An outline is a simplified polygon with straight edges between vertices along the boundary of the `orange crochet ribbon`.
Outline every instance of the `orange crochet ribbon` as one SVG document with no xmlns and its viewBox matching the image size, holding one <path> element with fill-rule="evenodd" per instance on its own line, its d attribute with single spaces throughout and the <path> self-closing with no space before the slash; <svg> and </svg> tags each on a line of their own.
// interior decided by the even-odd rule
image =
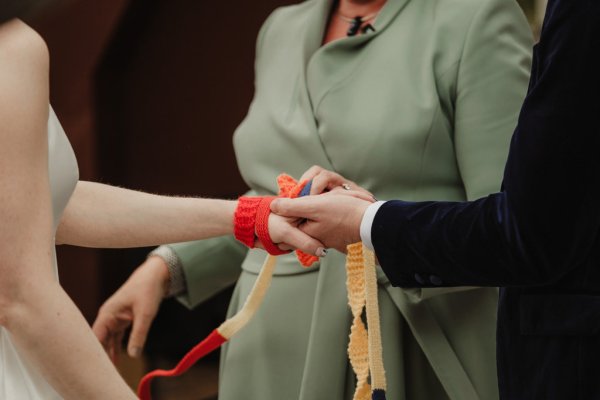
<svg viewBox="0 0 600 400">
<path fill-rule="evenodd" d="M 306 180 L 299 182 L 287 174 L 281 174 L 277 179 L 280 190 L 279 193 L 279 197 L 296 198 L 301 195 L 309 195 L 304 190 L 310 182 Z M 296 250 L 296 255 L 299 261 L 303 266 L 308 267 L 318 261 L 318 257 L 303 252 L 299 250 Z"/>
</svg>

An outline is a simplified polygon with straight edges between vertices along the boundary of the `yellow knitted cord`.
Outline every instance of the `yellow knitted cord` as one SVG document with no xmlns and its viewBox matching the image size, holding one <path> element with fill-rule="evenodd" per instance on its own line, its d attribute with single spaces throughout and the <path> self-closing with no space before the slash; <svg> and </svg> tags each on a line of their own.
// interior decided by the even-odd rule
<svg viewBox="0 0 600 400">
<path fill-rule="evenodd" d="M 382 353 L 382 348 L 378 302 L 378 294 L 374 253 L 359 243 L 349 245 L 346 264 L 348 301 L 353 317 L 348 348 L 348 353 L 351 365 L 357 377 L 357 385 L 353 400 L 371 400 L 371 385 L 375 389 L 386 390 L 386 381 Z M 265 261 L 263 266 L 252 289 L 240 311 L 221 325 L 217 330 L 224 338 L 229 339 L 242 329 L 253 317 L 260 306 L 271 283 L 274 270 L 276 265 L 277 257 L 269 255 Z M 368 332 L 362 319 L 363 310 L 365 310 L 368 327 Z M 369 375 L 371 382 L 369 385 Z"/>
<path fill-rule="evenodd" d="M 380 389 L 386 391 L 387 386 L 383 359 L 380 320 L 378 298 L 377 276 L 376 273 L 375 256 L 373 252 L 367 248 L 363 246 L 362 250 L 364 260 L 366 307 L 366 313 L 368 329 L 369 359 L 371 378 L 371 385 L 374 390 Z"/>
<path fill-rule="evenodd" d="M 348 250 L 346 263 L 348 302 L 352 313 L 353 319 L 349 338 L 348 351 L 349 359 L 357 378 L 357 383 L 354 395 L 353 400 L 369 400 L 371 396 L 371 389 L 368 382 L 369 370 L 369 351 L 368 334 L 366 329 L 362 320 L 362 314 L 366 303 L 365 286 L 365 278 L 364 265 L 362 253 L 362 243 L 358 243 L 348 246 Z"/>
<path fill-rule="evenodd" d="M 371 400 L 371 388 L 368 382 L 369 370 L 371 377 L 371 385 L 376 389 L 386 390 L 386 384 L 385 371 L 383 363 L 379 311 L 378 305 L 376 271 L 373 252 L 366 248 L 360 243 L 349 245 L 346 264 L 348 300 L 353 316 L 348 351 L 350 362 L 357 377 L 357 385 L 353 400 Z M 363 307 L 366 309 L 367 322 L 369 331 L 365 328 L 362 318 Z"/>
</svg>

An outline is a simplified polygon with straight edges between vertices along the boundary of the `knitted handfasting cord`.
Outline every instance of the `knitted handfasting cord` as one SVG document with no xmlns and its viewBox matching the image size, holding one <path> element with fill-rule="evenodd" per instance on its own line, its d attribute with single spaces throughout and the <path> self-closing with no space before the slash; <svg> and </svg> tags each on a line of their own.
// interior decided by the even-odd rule
<svg viewBox="0 0 600 400">
<path fill-rule="evenodd" d="M 176 366 L 176 367 L 170 370 L 154 370 L 143 377 L 138 387 L 138 395 L 141 400 L 151 400 L 151 383 L 154 378 L 161 377 L 173 377 L 181 375 L 194 365 L 197 361 L 218 348 L 232 337 L 248 323 L 252 318 L 258 309 L 270 285 L 274 268 L 276 264 L 276 256 L 269 255 L 266 260 L 249 295 L 240 311 L 232 317 L 224 322 L 216 329 L 211 332 L 209 336 L 189 351 Z"/>
<path fill-rule="evenodd" d="M 175 368 L 168 370 L 154 370 L 143 377 L 138 387 L 138 394 L 141 400 L 151 400 L 151 381 L 157 377 L 172 377 L 182 375 L 200 359 L 218 348 L 230 339 L 250 321 L 257 311 L 270 285 L 276 262 L 276 256 L 284 253 L 272 242 L 268 232 L 268 216 L 270 212 L 270 204 L 275 197 L 241 197 L 235 215 L 234 233 L 237 239 L 249 247 L 254 249 L 257 236 L 269 254 L 262 267 L 255 283 L 243 306 L 238 313 L 224 322 L 206 338 L 185 355 Z M 369 387 L 367 379 L 371 370 L 372 400 L 385 400 L 385 373 L 383 367 L 377 296 L 377 286 L 373 253 L 366 249 L 359 243 L 348 247 L 347 269 L 348 273 L 348 295 L 354 318 L 349 349 L 349 357 L 360 381 L 354 400 L 368 399 Z M 293 198 L 310 194 L 311 182 L 297 182 L 290 176 L 283 174 L 278 177 L 280 191 L 279 196 Z M 303 266 L 309 266 L 318 261 L 318 257 L 296 250 L 297 257 Z M 359 317 L 366 305 L 368 333 Z M 354 340 L 354 331 L 361 331 Z M 360 321 L 361 327 L 356 327 Z"/>
<path fill-rule="evenodd" d="M 154 370 L 143 377 L 138 387 L 138 394 L 141 400 L 151 400 L 151 383 L 154 378 L 161 377 L 174 377 L 183 374 L 199 360 L 219 347 L 241 330 L 256 313 L 270 285 L 276 262 L 276 255 L 287 253 L 282 251 L 272 242 L 268 232 L 268 215 L 270 211 L 269 206 L 274 197 L 241 197 L 235 213 L 234 234 L 237 239 L 251 248 L 255 248 L 256 234 L 265 248 L 270 254 L 266 259 L 252 289 L 240 311 L 211 332 L 209 336 L 189 351 L 172 370 Z M 308 182 L 298 183 L 287 175 L 281 175 L 278 179 L 280 190 L 279 197 L 295 197 L 309 194 L 310 187 Z M 297 251 L 297 256 L 302 265 L 308 266 L 317 261 L 317 257 Z"/>
<path fill-rule="evenodd" d="M 361 243 L 355 243 L 347 247 L 347 258 L 346 262 L 348 301 L 353 315 L 348 351 L 350 362 L 357 377 L 357 384 L 353 400 L 385 400 L 386 384 L 385 370 L 383 362 L 377 284 L 375 261 L 374 253 Z M 365 309 L 367 321 L 368 331 L 363 322 L 362 317 L 363 309 Z M 370 372 L 370 386 L 367 380 Z"/>
</svg>

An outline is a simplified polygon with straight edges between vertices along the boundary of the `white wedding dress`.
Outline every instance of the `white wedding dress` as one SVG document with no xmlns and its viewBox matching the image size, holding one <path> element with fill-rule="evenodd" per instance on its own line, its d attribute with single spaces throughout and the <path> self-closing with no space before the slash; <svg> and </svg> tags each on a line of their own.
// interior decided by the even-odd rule
<svg viewBox="0 0 600 400">
<path fill-rule="evenodd" d="M 4 328 L 0 327 L 0 400 L 57 400 L 61 398 L 42 376 L 21 357 L 18 350 L 13 344 L 9 333 Z M 51 108 L 48 126 L 49 156 L 49 173 L 52 198 L 54 225 L 55 231 L 63 212 L 78 180 L 78 169 L 76 159 L 70 144 L 54 112 Z M 54 258 L 53 270 L 57 273 L 56 256 Z"/>
</svg>

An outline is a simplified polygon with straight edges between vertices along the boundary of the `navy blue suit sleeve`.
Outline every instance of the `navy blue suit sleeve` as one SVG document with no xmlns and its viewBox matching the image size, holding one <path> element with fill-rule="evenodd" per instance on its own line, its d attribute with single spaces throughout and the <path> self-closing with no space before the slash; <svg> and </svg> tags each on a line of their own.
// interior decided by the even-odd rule
<svg viewBox="0 0 600 400">
<path fill-rule="evenodd" d="M 558 280 L 586 259 L 597 242 L 600 223 L 600 96 L 600 0 L 551 0 L 548 5 L 541 39 L 534 49 L 534 62 L 529 88 L 512 141 L 505 171 L 502 192 L 471 202 L 408 202 L 394 201 L 384 204 L 377 213 L 372 228 L 372 239 L 379 262 L 392 283 L 397 286 L 414 287 L 478 285 L 483 286 L 526 286 L 547 284 Z"/>
</svg>

